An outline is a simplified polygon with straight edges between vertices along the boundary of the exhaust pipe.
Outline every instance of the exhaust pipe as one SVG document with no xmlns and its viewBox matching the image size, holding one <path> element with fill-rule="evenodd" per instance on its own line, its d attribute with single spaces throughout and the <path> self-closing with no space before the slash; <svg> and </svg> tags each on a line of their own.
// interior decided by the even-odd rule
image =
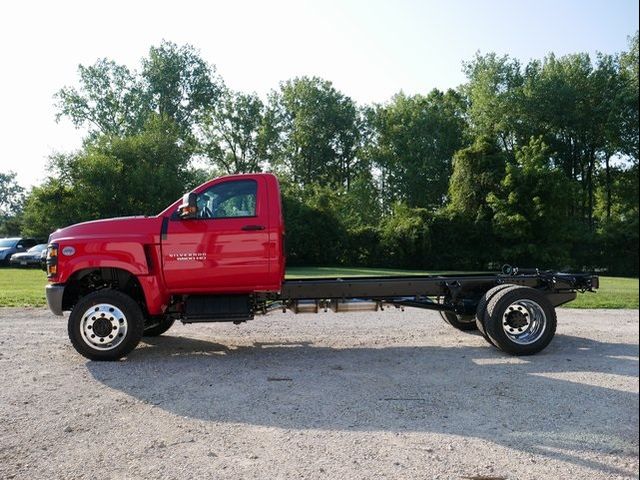
<svg viewBox="0 0 640 480">
<path fill-rule="evenodd" d="M 377 311 L 381 308 L 381 302 L 368 301 L 355 299 L 351 300 L 338 300 L 332 299 L 328 307 L 336 313 L 347 312 Z"/>
<path fill-rule="evenodd" d="M 297 300 L 288 305 L 288 308 L 296 314 L 301 313 L 318 313 L 320 309 L 320 302 L 317 300 Z"/>
<path fill-rule="evenodd" d="M 352 312 L 375 311 L 382 310 L 382 302 L 378 301 L 370 301 L 354 299 L 346 300 L 329 299 L 327 300 L 297 300 L 282 306 L 283 310 L 288 309 L 295 313 L 318 313 L 322 310 L 326 312 L 329 308 L 335 313 Z"/>
</svg>

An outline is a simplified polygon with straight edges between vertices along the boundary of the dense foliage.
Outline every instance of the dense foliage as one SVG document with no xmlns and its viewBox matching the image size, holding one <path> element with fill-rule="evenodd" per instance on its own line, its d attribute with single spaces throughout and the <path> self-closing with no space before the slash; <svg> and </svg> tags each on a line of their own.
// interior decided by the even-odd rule
<svg viewBox="0 0 640 480">
<path fill-rule="evenodd" d="M 325 79 L 305 77 L 286 80 L 266 98 L 229 89 L 193 47 L 164 43 L 151 49 L 137 72 L 106 58 L 79 68 L 79 85 L 62 88 L 56 96 L 59 116 L 88 131 L 82 150 L 50 158 L 50 176 L 21 202 L 22 193 L 11 174 L 0 176 L 2 228 L 16 230 L 21 221 L 22 233 L 44 237 L 53 229 L 83 220 L 129 214 L 153 214 L 207 177 L 227 173 L 274 171 L 282 180 L 290 264 L 332 264 L 476 270 L 497 267 L 501 262 L 553 268 L 604 269 L 614 273 L 638 274 L 638 33 L 627 51 L 614 55 L 577 54 L 533 60 L 525 65 L 507 56 L 479 55 L 463 65 L 468 81 L 453 91 L 434 90 L 423 95 L 397 94 L 385 104 L 360 106 Z"/>
<path fill-rule="evenodd" d="M 16 182 L 16 172 L 10 171 L 6 173 L 0 172 L 0 235 L 4 236 L 19 233 L 23 201 L 24 201 L 24 189 Z"/>
</svg>

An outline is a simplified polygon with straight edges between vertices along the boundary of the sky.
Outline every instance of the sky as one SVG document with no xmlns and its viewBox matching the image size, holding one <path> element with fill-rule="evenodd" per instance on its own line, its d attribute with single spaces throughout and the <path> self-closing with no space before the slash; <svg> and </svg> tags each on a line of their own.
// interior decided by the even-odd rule
<svg viewBox="0 0 640 480">
<path fill-rule="evenodd" d="M 3 3 L 0 15 L 0 103 L 2 110 L 0 117 L 0 172 L 15 171 L 22 187 L 36 185 L 45 179 L 47 158 L 53 153 L 71 151 L 80 147 L 84 133 L 65 120 L 55 121 L 54 93 L 64 86 L 77 85 L 77 67 L 107 57 L 136 70 L 150 47 L 164 40 L 195 46 L 206 61 L 212 63 L 230 88 L 265 95 L 283 80 L 302 75 L 316 75 L 332 81 L 335 87 L 361 104 L 384 102 L 401 90 L 408 94 L 425 93 L 434 88 L 454 88 L 465 81 L 461 62 L 471 60 L 476 52 L 507 54 L 524 62 L 553 52 L 557 55 L 579 52 L 615 53 L 627 49 L 627 38 L 638 29 L 638 0 L 630 0 L 332 0 L 244 0 L 172 1 L 112 0 L 108 2 L 51 0 Z"/>
</svg>

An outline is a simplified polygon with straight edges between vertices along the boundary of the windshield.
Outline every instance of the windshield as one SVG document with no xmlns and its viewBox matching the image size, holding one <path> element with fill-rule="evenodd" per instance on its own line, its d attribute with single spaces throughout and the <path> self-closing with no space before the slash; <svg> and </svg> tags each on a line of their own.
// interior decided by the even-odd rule
<svg viewBox="0 0 640 480">
<path fill-rule="evenodd" d="M 13 247 L 17 244 L 18 240 L 19 239 L 8 239 L 4 238 L 6 239 L 0 239 L 0 248 L 5 247 Z"/>
<path fill-rule="evenodd" d="M 27 250 L 27 252 L 33 252 L 31 253 L 41 252 L 47 248 L 47 244 L 39 244 Z"/>
</svg>

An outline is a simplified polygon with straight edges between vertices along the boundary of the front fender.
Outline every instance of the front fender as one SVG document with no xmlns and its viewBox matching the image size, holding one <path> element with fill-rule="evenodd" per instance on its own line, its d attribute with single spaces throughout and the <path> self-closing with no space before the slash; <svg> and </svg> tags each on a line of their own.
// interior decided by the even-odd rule
<svg viewBox="0 0 640 480">
<path fill-rule="evenodd" d="M 160 271 L 158 267 L 160 258 L 157 245 L 145 244 L 134 242 L 95 242 L 82 245 L 71 244 L 76 251 L 71 255 L 64 255 L 61 241 L 58 269 L 59 275 L 53 280 L 57 284 L 66 284 L 76 272 L 101 268 L 112 268 L 125 271 L 137 278 L 143 292 L 149 315 L 158 315 L 162 314 L 167 305 L 169 296 L 164 287 L 161 277 L 158 276 Z"/>
<path fill-rule="evenodd" d="M 136 242 L 97 242 L 72 245 L 76 252 L 69 256 L 61 254 L 58 261 L 58 274 L 55 279 L 55 283 L 65 283 L 75 273 L 81 270 L 96 268 L 116 268 L 124 270 L 136 276 L 148 275 L 150 271 L 147 256 L 143 245 Z"/>
</svg>

